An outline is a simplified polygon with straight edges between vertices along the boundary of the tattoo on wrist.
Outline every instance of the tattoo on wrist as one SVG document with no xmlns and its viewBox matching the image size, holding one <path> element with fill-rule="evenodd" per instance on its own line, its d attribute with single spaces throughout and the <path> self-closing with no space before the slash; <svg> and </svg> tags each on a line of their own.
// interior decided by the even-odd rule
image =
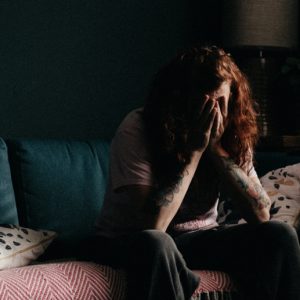
<svg viewBox="0 0 300 300">
<path fill-rule="evenodd" d="M 264 190 L 261 186 L 257 184 L 253 184 L 253 188 L 251 190 L 249 187 L 249 195 L 251 195 L 251 197 L 256 204 L 256 208 L 258 209 L 262 209 L 267 207 L 270 205 L 270 201 Z"/>
<path fill-rule="evenodd" d="M 259 184 L 251 182 L 249 182 L 249 179 L 244 175 L 244 171 L 231 159 L 227 157 L 221 157 L 221 158 L 225 167 L 225 171 L 230 173 L 233 178 L 236 182 L 239 187 L 246 193 L 247 193 L 251 202 L 252 206 L 256 209 L 262 209 L 267 207 L 271 204 L 270 203 L 269 199 L 264 190 Z"/>
</svg>

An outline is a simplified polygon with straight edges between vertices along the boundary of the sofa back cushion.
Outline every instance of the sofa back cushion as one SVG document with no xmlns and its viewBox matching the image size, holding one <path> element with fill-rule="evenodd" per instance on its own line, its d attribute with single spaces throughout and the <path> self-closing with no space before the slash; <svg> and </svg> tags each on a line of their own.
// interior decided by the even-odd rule
<svg viewBox="0 0 300 300">
<path fill-rule="evenodd" d="M 59 234 L 57 238 L 48 250 L 52 247 L 56 247 L 54 256 L 64 257 L 71 255 L 75 256 L 77 251 L 94 232 L 94 224 L 102 204 L 108 175 L 109 147 L 108 142 L 102 140 L 84 141 L 45 139 L 11 139 L 7 142 L 18 211 L 20 224 L 33 229 L 46 229 L 55 231 Z"/>
<path fill-rule="evenodd" d="M 18 225 L 18 218 L 16 205 L 14 192 L 12 183 L 10 166 L 9 164 L 6 144 L 2 138 L 0 138 L 0 224 L 13 224 Z"/>
</svg>

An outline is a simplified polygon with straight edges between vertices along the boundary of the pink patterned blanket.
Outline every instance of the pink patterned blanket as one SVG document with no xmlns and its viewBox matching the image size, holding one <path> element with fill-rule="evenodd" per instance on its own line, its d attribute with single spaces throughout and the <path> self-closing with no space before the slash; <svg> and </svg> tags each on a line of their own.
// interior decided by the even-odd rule
<svg viewBox="0 0 300 300">
<path fill-rule="evenodd" d="M 90 262 L 69 261 L 69 262 L 50 263 L 10 269 L 0 271 L 0 300 L 85 300 L 121 300 L 125 298 L 126 288 L 126 277 L 124 272 Z M 228 275 L 220 272 L 208 271 L 194 271 L 201 277 L 201 282 L 195 293 L 195 299 L 200 299 L 201 293 L 207 293 L 211 291 L 230 291 L 233 287 Z"/>
</svg>

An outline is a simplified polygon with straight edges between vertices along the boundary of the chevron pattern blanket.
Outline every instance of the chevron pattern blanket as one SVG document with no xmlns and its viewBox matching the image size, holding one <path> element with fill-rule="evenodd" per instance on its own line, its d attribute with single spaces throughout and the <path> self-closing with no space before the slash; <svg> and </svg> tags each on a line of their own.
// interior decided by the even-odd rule
<svg viewBox="0 0 300 300">
<path fill-rule="evenodd" d="M 42 264 L 4 270 L 0 272 L 0 300 L 62 300 L 121 300 L 125 299 L 126 289 L 126 277 L 124 272 L 90 262 L 69 261 L 71 262 L 66 262 Z M 226 293 L 229 295 L 233 286 L 228 275 L 220 272 L 208 271 L 196 271 L 201 278 L 201 282 L 195 293 L 193 299 L 204 299 L 203 296 L 211 294 L 210 299 L 221 299 L 212 297 L 212 293 L 216 295 L 216 291 L 220 294 Z"/>
</svg>

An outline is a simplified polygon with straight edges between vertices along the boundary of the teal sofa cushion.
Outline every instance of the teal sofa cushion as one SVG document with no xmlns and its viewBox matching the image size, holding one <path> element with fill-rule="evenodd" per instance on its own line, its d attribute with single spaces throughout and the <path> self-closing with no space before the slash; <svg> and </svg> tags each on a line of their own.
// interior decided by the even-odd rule
<svg viewBox="0 0 300 300">
<path fill-rule="evenodd" d="M 2 138 L 0 138 L 0 224 L 13 224 L 18 225 L 18 217 L 17 212 L 14 192 L 11 177 L 11 172 L 8 157 L 6 144 Z"/>
<path fill-rule="evenodd" d="M 95 222 L 103 201 L 108 172 L 109 150 L 109 143 L 102 140 L 86 141 L 35 139 L 9 139 L 7 143 L 9 151 L 20 224 L 28 228 L 55 230 L 58 234 L 57 240 L 52 247 L 59 246 L 62 251 L 59 256 L 72 255 L 72 250 L 74 255 L 79 246 L 84 244 L 84 240 L 92 236 L 95 230 Z"/>
</svg>

